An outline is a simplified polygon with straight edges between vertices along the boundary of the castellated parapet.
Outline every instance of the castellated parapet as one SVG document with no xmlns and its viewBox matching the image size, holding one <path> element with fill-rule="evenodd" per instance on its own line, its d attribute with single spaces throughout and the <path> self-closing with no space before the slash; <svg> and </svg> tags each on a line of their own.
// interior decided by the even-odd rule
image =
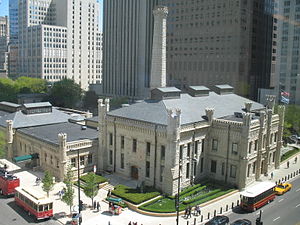
<svg viewBox="0 0 300 225">
<path fill-rule="evenodd" d="M 213 119 L 214 112 L 214 108 L 206 108 L 205 110 L 206 116 L 208 120 L 209 123 L 211 123 Z"/>
<path fill-rule="evenodd" d="M 245 108 L 246 112 L 250 112 L 251 111 L 252 103 L 253 102 L 245 102 Z"/>
</svg>

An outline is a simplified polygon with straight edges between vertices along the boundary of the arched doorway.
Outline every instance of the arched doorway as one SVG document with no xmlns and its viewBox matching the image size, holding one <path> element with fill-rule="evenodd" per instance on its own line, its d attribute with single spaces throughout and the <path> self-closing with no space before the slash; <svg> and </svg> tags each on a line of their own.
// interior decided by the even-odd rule
<svg viewBox="0 0 300 225">
<path fill-rule="evenodd" d="M 136 166 L 131 166 L 131 177 L 134 179 L 138 180 L 138 167 Z"/>
</svg>

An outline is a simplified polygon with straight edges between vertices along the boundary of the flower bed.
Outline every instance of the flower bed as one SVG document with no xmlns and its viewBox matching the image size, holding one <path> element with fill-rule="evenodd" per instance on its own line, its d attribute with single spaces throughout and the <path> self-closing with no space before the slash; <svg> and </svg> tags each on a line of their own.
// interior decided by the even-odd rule
<svg viewBox="0 0 300 225">
<path fill-rule="evenodd" d="M 230 189 L 223 187 L 216 186 L 209 184 L 201 186 L 202 185 L 197 185 L 196 187 L 185 190 L 180 194 L 180 200 L 179 209 L 180 211 L 184 210 L 187 206 L 201 204 L 226 194 L 233 191 L 235 189 Z M 139 207 L 139 209 L 146 211 L 152 212 L 163 213 L 171 213 L 176 211 L 175 205 L 175 201 L 174 196 L 170 197 L 162 197 L 149 202 Z"/>
</svg>

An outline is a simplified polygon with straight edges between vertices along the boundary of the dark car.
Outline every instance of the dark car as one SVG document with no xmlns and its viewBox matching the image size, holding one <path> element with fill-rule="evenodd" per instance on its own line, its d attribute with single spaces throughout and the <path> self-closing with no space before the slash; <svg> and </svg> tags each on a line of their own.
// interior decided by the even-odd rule
<svg viewBox="0 0 300 225">
<path fill-rule="evenodd" d="M 230 224 L 233 225 L 251 225 L 252 224 L 251 221 L 250 221 L 246 219 L 241 219 L 237 220 Z"/>
<path fill-rule="evenodd" d="M 206 223 L 204 224 L 207 225 L 227 225 L 229 222 L 229 218 L 226 216 L 220 215 L 222 216 L 216 216 Z"/>
</svg>

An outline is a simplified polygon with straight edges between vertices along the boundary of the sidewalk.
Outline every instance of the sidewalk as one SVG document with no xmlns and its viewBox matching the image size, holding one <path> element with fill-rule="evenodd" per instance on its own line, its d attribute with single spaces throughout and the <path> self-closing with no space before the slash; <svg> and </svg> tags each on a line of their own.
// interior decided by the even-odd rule
<svg viewBox="0 0 300 225">
<path fill-rule="evenodd" d="M 88 208 L 82 212 L 83 218 L 83 225 L 108 225 L 110 221 L 110 225 L 128 225 L 129 221 L 134 222 L 138 222 L 138 225 L 176 225 L 176 217 L 159 217 L 147 216 L 128 209 L 123 211 L 121 215 L 111 215 L 108 211 L 108 204 L 103 201 L 107 195 L 107 190 L 103 189 L 100 189 L 98 194 L 94 200 L 99 202 L 101 207 L 100 212 Z M 180 224 L 183 225 L 187 224 L 194 225 L 195 219 L 197 225 L 202 224 L 210 218 L 211 218 L 215 215 L 221 214 L 225 215 L 231 212 L 232 206 L 234 207 L 239 203 L 240 197 L 239 191 L 225 198 L 201 208 L 202 216 L 195 217 L 193 216 L 188 220 L 180 216 Z M 59 215 L 68 215 L 70 212 L 69 206 L 60 200 L 57 192 L 63 188 L 64 185 L 62 182 L 56 183 L 53 189 L 50 193 L 50 197 L 54 202 L 54 214 L 58 222 L 65 224 L 72 219 L 68 217 L 62 216 Z M 280 169 L 274 171 L 273 181 L 276 182 L 285 178 L 290 179 L 294 179 L 294 172 L 298 169 L 298 177 L 300 174 L 300 154 L 297 154 L 298 160 L 296 165 L 294 162 L 294 157 L 289 160 L 289 168 L 287 168 L 287 163 L 283 162 L 280 167 Z M 21 178 L 21 186 L 28 186 L 34 189 L 42 190 L 41 185 L 36 186 L 35 181 L 37 176 L 41 178 L 43 177 L 43 173 L 38 171 L 23 171 L 15 173 L 15 175 Z M 90 207 L 92 203 L 91 199 L 86 197 L 82 190 L 81 193 L 81 200 Z M 75 192 L 74 205 L 78 205 L 78 193 L 76 185 Z M 262 177 L 261 180 L 271 180 L 270 175 L 267 177 Z M 133 182 L 131 185 L 135 185 Z"/>
<path fill-rule="evenodd" d="M 153 217 L 140 214 L 130 210 L 125 210 L 121 215 L 117 216 L 113 216 L 104 212 L 100 214 L 95 214 L 94 218 L 84 215 L 83 222 L 84 225 L 106 225 L 110 223 L 112 225 L 128 225 L 129 221 L 134 222 L 138 222 L 138 225 L 171 225 L 176 224 L 176 217 Z M 204 224 L 208 219 L 208 213 L 210 218 L 214 217 L 214 213 L 226 215 L 232 211 L 232 203 L 234 207 L 235 207 L 240 199 L 240 195 L 239 192 L 228 197 L 208 205 L 201 208 L 203 222 L 201 222 L 201 216 L 196 217 L 192 216 L 192 218 L 188 219 L 183 218 L 183 216 L 180 216 L 180 224 L 185 225 L 185 224 L 194 225 L 195 219 L 197 225 Z M 299 171 L 300 167 L 300 154 L 298 154 L 298 160 L 296 165 L 294 162 L 294 157 L 288 161 L 291 161 L 288 169 L 286 162 L 283 162 L 279 169 L 273 172 L 274 175 L 272 180 L 275 182 L 282 179 L 289 174 L 293 173 L 298 169 L 298 176 L 300 175 Z M 262 181 L 271 180 L 269 175 L 269 177 L 262 177 Z M 220 213 L 221 207 L 222 209 L 222 213 Z M 295 178 L 294 177 L 289 179 Z M 228 210 L 225 209 L 228 208 Z"/>
</svg>

